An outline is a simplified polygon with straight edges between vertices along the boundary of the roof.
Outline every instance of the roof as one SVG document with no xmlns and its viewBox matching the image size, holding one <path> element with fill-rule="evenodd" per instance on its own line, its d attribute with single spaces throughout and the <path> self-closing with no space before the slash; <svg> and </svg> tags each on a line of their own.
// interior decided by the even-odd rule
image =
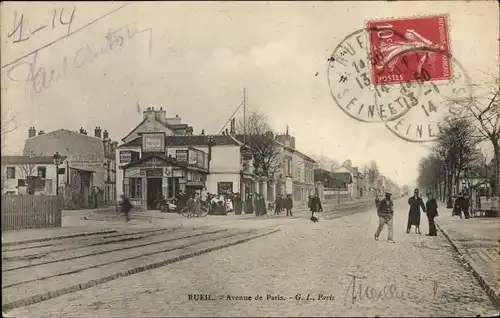
<svg viewBox="0 0 500 318">
<path fill-rule="evenodd" d="M 53 164 L 53 157 L 51 156 L 29 157 L 30 156 L 1 156 L 1 164 L 4 165 L 11 165 L 28 164 L 32 164 L 36 165 L 41 164 Z M 67 157 L 65 156 L 61 157 L 62 161 L 64 161 Z"/>
<path fill-rule="evenodd" d="M 352 174 L 349 172 L 333 172 L 334 179 L 335 178 L 340 180 L 343 182 L 347 183 L 351 183 L 352 181 Z"/>
<path fill-rule="evenodd" d="M 312 158 L 305 154 L 301 152 L 296 149 L 279 142 L 277 140 L 273 139 L 274 142 L 281 147 L 282 147 L 292 152 L 297 153 L 303 157 L 307 160 L 308 160 L 312 163 L 313 163 L 317 162 Z M 245 139 L 244 136 L 245 135 L 239 134 L 238 135 L 234 135 L 232 136 L 241 142 Z"/>
<path fill-rule="evenodd" d="M 30 138 L 26 140 L 23 154 L 29 156 L 27 155 L 33 154 L 38 157 L 43 156 L 52 156 L 55 152 L 59 152 L 62 156 L 66 156 L 71 159 L 91 158 L 96 159 L 102 158 L 105 156 L 103 140 L 97 137 L 86 135 L 65 129 L 60 129 L 55 131 Z"/>
<path fill-rule="evenodd" d="M 175 130 L 177 129 L 186 127 L 186 129 L 188 125 L 186 124 L 175 125 L 171 125 L 166 123 L 162 123 L 155 118 L 157 117 L 153 117 L 152 120 L 169 129 L 175 134 L 179 133 Z M 124 137 L 123 136 L 122 141 L 126 139 L 132 134 L 142 125 L 149 119 L 145 118 L 141 121 L 141 122 Z"/>
<path fill-rule="evenodd" d="M 165 136 L 165 143 L 166 147 L 173 146 L 208 146 L 208 135 L 177 135 L 175 136 Z M 213 140 L 215 143 L 215 145 L 229 145 L 240 146 L 239 142 L 229 135 L 212 135 Z M 142 141 L 142 137 L 138 137 L 130 141 L 119 146 L 118 148 L 133 147 L 141 147 Z"/>
</svg>

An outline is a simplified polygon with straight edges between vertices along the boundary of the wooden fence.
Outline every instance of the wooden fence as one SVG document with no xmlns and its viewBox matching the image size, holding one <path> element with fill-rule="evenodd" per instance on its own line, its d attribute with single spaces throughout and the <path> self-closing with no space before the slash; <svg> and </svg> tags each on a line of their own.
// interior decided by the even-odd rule
<svg viewBox="0 0 500 318">
<path fill-rule="evenodd" d="M 17 230 L 39 228 L 44 228 L 61 227 L 62 212 L 62 200 L 59 196 L 25 195 L 1 195 L 1 225 L 2 231 Z"/>
</svg>

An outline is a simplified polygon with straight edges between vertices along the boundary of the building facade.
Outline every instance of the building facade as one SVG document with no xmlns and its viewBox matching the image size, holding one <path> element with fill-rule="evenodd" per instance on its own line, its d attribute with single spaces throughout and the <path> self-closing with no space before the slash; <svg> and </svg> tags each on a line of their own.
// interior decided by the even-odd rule
<svg viewBox="0 0 500 318">
<path fill-rule="evenodd" d="M 87 135 L 87 131 L 82 128 L 77 132 L 61 129 L 48 133 L 41 131 L 36 135 L 35 127 L 30 127 L 28 134 L 28 138 L 25 143 L 23 154 L 29 157 L 51 157 L 57 152 L 67 158 L 64 164 L 65 172 L 62 177 L 65 208 L 88 208 L 103 205 L 113 205 L 115 201 L 115 176 L 116 170 L 115 149 L 118 143 L 112 142 L 107 131 L 102 131 L 100 127 L 95 127 L 94 136 Z"/>
<path fill-rule="evenodd" d="M 52 156 L 35 157 L 23 156 L 1 156 L 2 194 L 10 194 L 14 195 L 23 194 L 29 194 L 56 195 L 59 181 L 59 187 L 64 186 L 64 176 L 66 172 L 64 167 L 66 163 L 66 157 L 61 157 L 61 164 L 58 168 L 54 163 Z M 59 178 L 56 174 L 59 173 Z"/>
</svg>

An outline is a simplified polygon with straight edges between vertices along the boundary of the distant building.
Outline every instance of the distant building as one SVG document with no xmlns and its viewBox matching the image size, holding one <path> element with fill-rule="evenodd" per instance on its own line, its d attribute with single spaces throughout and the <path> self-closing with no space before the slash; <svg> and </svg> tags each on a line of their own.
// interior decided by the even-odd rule
<svg viewBox="0 0 500 318">
<path fill-rule="evenodd" d="M 291 195 L 295 204 L 306 204 L 309 195 L 314 194 L 315 190 L 314 172 L 315 160 L 295 148 L 295 137 L 289 134 L 287 125 L 286 133 L 275 135 L 268 131 L 267 136 L 273 140 L 278 153 L 276 161 L 279 165 L 273 180 L 268 180 L 264 177 L 257 177 L 256 183 L 256 193 L 260 194 L 269 202 L 274 202 L 277 196 L 282 195 L 282 196 Z M 242 143 L 245 139 L 243 135 L 235 135 L 233 136 Z"/>
<path fill-rule="evenodd" d="M 27 156 L 1 156 L 2 194 L 34 194 L 55 195 L 57 190 L 56 178 L 56 168 L 52 156 L 33 157 Z M 59 185 L 64 184 L 62 176 L 65 176 L 65 168 L 66 157 L 62 157 L 61 160 L 63 168 L 59 168 Z"/>
<path fill-rule="evenodd" d="M 48 133 L 40 131 L 37 136 L 35 128 L 31 126 L 25 145 L 23 155 L 33 157 L 51 157 L 57 152 L 67 158 L 61 168 L 65 168 L 61 181 L 64 188 L 65 208 L 88 208 L 106 204 L 115 204 L 115 173 L 116 169 L 115 158 L 115 149 L 118 143 L 112 142 L 107 131 L 102 131 L 100 127 L 95 127 L 94 136 L 87 135 L 87 131 L 82 128 L 77 132 L 61 129 Z"/>
</svg>

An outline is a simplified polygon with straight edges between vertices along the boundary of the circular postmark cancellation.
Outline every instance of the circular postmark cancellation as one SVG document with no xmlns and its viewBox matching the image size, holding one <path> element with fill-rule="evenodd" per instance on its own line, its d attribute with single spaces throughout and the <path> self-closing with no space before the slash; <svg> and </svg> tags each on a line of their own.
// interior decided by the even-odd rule
<svg viewBox="0 0 500 318">
<path fill-rule="evenodd" d="M 386 94 L 389 90 L 388 85 L 378 83 L 375 85 L 373 73 L 374 68 L 380 61 L 379 55 L 376 51 L 372 54 L 368 38 L 369 33 L 367 29 L 360 29 L 348 35 L 334 50 L 329 59 L 328 68 L 328 81 L 332 98 L 339 108 L 345 113 L 352 118 L 362 122 L 373 123 L 380 123 L 384 121 L 392 121 L 401 118 L 409 110 L 402 107 L 397 109 L 389 117 L 382 120 L 377 114 L 375 99 L 376 95 L 380 97 Z M 404 66 L 400 66 L 396 65 L 395 72 L 401 73 Z M 414 93 L 418 96 L 421 92 L 420 86 L 417 85 Z M 409 87 L 413 84 L 401 83 L 401 87 Z M 403 37 L 396 30 L 393 35 Z"/>
<path fill-rule="evenodd" d="M 328 71 L 328 80 L 333 100 L 341 110 L 352 118 L 364 122 L 383 122 L 388 129 L 404 140 L 415 142 L 423 142 L 435 139 L 440 123 L 445 116 L 462 111 L 450 103 L 451 99 L 470 96 L 470 87 L 467 74 L 461 65 L 450 55 L 447 16 L 430 16 L 426 17 L 403 19 L 375 21 L 368 22 L 366 29 L 357 30 L 346 37 L 335 49 L 329 60 Z"/>
<path fill-rule="evenodd" d="M 375 96 L 377 115 L 389 130 L 404 140 L 412 142 L 428 142 L 436 139 L 442 122 L 451 115 L 457 115 L 467 110 L 455 101 L 471 97 L 472 92 L 468 74 L 462 66 L 450 53 L 447 16 L 430 16 L 427 17 L 369 22 L 368 27 L 371 54 L 376 57 L 372 72 L 372 81 L 377 85 L 382 85 L 386 87 L 385 94 Z M 399 117 L 394 120 L 394 116 L 399 113 L 398 108 L 405 108 L 404 115 Z M 403 41 L 400 40 L 403 33 Z"/>
</svg>

